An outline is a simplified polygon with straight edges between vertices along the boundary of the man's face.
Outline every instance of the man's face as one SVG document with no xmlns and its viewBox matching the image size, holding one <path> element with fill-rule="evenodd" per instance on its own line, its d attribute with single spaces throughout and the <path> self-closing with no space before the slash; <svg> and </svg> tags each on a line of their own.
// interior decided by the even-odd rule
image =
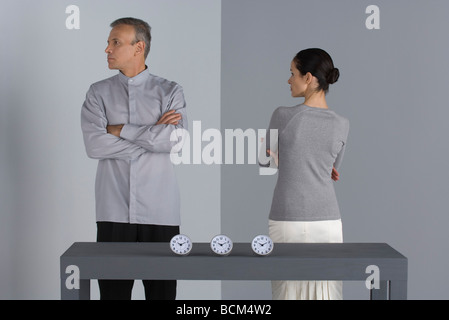
<svg viewBox="0 0 449 320">
<path fill-rule="evenodd" d="M 135 31 L 133 26 L 127 25 L 118 25 L 113 28 L 110 33 L 108 40 L 108 45 L 105 51 L 107 54 L 108 67 L 111 69 L 117 69 L 121 71 L 133 66 L 135 62 L 136 45 L 131 43 L 135 40 Z"/>
</svg>

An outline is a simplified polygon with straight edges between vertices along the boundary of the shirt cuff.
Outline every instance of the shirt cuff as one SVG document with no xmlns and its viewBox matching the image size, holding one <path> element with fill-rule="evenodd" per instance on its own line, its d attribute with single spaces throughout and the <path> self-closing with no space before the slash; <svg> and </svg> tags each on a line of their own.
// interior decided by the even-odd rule
<svg viewBox="0 0 449 320">
<path fill-rule="evenodd" d="M 135 140 L 138 135 L 139 126 L 131 124 L 125 124 L 122 128 L 120 133 L 120 137 L 126 140 L 133 141 Z"/>
</svg>

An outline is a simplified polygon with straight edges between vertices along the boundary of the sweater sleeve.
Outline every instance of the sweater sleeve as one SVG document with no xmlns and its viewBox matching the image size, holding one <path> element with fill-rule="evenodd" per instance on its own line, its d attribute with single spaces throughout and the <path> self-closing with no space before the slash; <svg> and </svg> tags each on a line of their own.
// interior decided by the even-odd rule
<svg viewBox="0 0 449 320">
<path fill-rule="evenodd" d="M 273 112 L 265 137 L 261 142 L 260 140 L 259 155 L 259 165 L 263 167 L 278 168 L 274 160 L 267 151 L 270 150 L 275 153 L 278 153 L 278 140 L 279 118 L 279 107 Z"/>
<path fill-rule="evenodd" d="M 334 165 L 335 169 L 337 169 L 338 170 L 342 162 L 344 155 L 345 152 L 347 139 L 349 131 L 349 121 L 346 120 L 345 133 L 344 131 L 343 137 L 341 142 L 342 144 L 342 146 L 335 160 Z"/>
</svg>

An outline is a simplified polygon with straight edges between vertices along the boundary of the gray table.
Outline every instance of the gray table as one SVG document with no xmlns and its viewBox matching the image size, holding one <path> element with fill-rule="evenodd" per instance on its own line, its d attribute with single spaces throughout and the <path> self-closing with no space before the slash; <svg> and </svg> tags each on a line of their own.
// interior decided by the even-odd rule
<svg viewBox="0 0 449 320">
<path fill-rule="evenodd" d="M 231 254 L 227 256 L 217 256 L 210 249 L 209 243 L 194 243 L 191 253 L 187 256 L 178 256 L 171 252 L 168 243 L 115 243 L 75 242 L 60 258 L 61 290 L 61 299 L 90 299 L 90 279 L 166 279 L 189 280 L 355 280 L 364 281 L 372 274 L 365 271 L 367 267 L 373 265 L 379 268 L 380 289 L 371 289 L 370 299 L 407 299 L 407 258 L 385 243 L 277 243 L 269 256 L 256 256 L 252 251 L 249 243 L 235 243 Z M 74 288 L 75 282 L 80 286 Z"/>
</svg>

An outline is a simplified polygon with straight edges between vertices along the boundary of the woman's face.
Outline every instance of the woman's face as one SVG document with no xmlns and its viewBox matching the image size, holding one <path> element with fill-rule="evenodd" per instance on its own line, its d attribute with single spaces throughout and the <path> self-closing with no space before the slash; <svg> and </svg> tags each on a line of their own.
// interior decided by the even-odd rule
<svg viewBox="0 0 449 320">
<path fill-rule="evenodd" d="M 292 60 L 290 69 L 291 73 L 291 77 L 289 78 L 288 83 L 290 86 L 291 93 L 292 97 L 304 97 L 308 85 L 306 81 L 307 75 L 302 76 L 300 72 L 296 67 L 294 60 L 293 62 Z"/>
</svg>

